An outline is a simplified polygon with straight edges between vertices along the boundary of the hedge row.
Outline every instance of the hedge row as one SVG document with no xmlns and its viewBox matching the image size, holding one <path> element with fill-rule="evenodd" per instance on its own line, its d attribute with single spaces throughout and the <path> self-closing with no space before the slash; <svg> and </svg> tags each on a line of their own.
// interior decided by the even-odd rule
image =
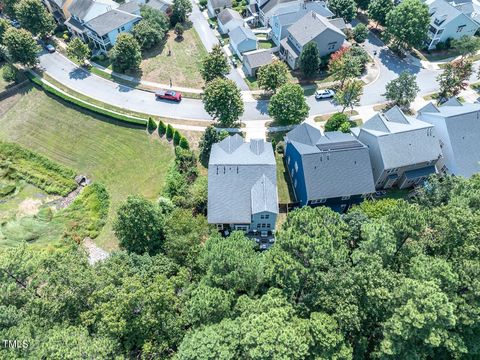
<svg viewBox="0 0 480 360">
<path fill-rule="evenodd" d="M 116 113 L 87 103 L 79 100 L 61 92 L 54 88 L 43 82 L 37 77 L 31 74 L 32 73 L 27 73 L 28 78 L 47 92 L 59 97 L 65 101 L 73 104 L 98 114 L 110 117 L 116 120 L 124 122 L 142 125 L 146 125 L 148 120 L 133 118 L 129 116 Z"/>
</svg>

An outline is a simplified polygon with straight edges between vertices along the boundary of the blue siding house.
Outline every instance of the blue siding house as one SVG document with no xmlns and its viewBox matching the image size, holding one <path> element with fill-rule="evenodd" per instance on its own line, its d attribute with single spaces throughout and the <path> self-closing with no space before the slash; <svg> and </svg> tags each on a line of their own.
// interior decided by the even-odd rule
<svg viewBox="0 0 480 360">
<path fill-rule="evenodd" d="M 359 203 L 367 196 L 375 191 L 374 183 L 368 148 L 354 137 L 352 135 L 339 132 L 327 132 L 322 135 L 320 130 L 305 123 L 288 132 L 285 138 L 286 143 L 285 156 L 288 169 L 297 201 L 303 206 L 308 205 L 312 206 L 323 205 L 329 206 L 336 211 L 344 211 L 353 204 Z"/>
</svg>

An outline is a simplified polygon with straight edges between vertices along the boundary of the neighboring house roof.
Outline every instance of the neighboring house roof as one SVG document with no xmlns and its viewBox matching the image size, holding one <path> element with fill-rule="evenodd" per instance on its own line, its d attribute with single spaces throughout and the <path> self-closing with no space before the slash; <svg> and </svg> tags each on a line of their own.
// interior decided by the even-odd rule
<svg viewBox="0 0 480 360">
<path fill-rule="evenodd" d="M 160 11 L 165 12 L 172 6 L 173 2 L 172 0 L 149 0 L 144 4 L 147 6 Z"/>
<path fill-rule="evenodd" d="M 379 113 L 364 123 L 361 128 L 352 128 L 352 133 L 360 139 L 360 141 L 364 141 L 363 132 L 376 139 L 383 164 L 384 169 L 398 168 L 409 165 L 427 162 L 438 158 L 441 153 L 437 138 L 434 136 L 433 125 L 406 115 L 396 106 L 384 113 Z"/>
<path fill-rule="evenodd" d="M 302 46 L 314 39 L 323 32 L 329 30 L 337 33 L 344 37 L 346 36 L 339 28 L 334 25 L 326 18 L 317 14 L 312 11 L 310 11 L 300 19 L 290 26 L 288 30 L 291 36 Z"/>
<path fill-rule="evenodd" d="M 65 3 L 68 0 L 49 0 L 50 2 L 55 4 L 60 8 L 62 8 Z"/>
<path fill-rule="evenodd" d="M 258 139 L 247 142 L 239 135 L 228 137 L 219 143 L 213 145 L 209 161 L 208 184 L 208 223 L 221 224 L 250 224 L 252 214 L 265 211 L 278 213 L 278 202 L 276 174 L 276 163 L 271 144 Z"/>
<path fill-rule="evenodd" d="M 78 31 L 83 32 L 85 29 L 84 25 L 79 21 L 75 19 L 72 17 L 70 17 L 65 23 L 65 25 L 69 25 L 77 29 Z"/>
<path fill-rule="evenodd" d="M 243 62 L 248 64 L 252 70 L 253 69 L 258 68 L 264 65 L 266 65 L 272 63 L 273 59 L 272 53 L 270 49 L 260 49 L 262 50 L 257 50 L 249 52 L 244 53 L 243 56 Z"/>
<path fill-rule="evenodd" d="M 231 42 L 238 45 L 239 44 L 247 40 L 252 40 L 257 41 L 257 39 L 255 35 L 251 29 L 246 27 L 239 26 L 229 32 L 230 42 Z"/>
<path fill-rule="evenodd" d="M 231 0 L 208 0 L 209 5 L 215 9 L 223 8 L 232 7 L 232 4 Z"/>
<path fill-rule="evenodd" d="M 140 11 L 140 7 L 138 3 L 135 1 L 133 0 L 129 2 L 122 4 L 118 7 L 118 10 L 124 11 L 128 13 L 134 14 L 139 12 Z"/>
<path fill-rule="evenodd" d="M 476 24 L 476 23 L 469 15 L 464 13 L 470 10 L 466 8 L 462 12 L 461 7 L 464 7 L 468 4 L 462 4 L 460 7 L 460 9 L 452 4 L 451 4 L 445 0 L 430 0 L 426 3 L 429 7 L 429 11 L 431 18 L 431 23 L 438 27 L 442 28 L 451 21 L 459 16 L 463 16 L 472 22 Z"/>
<path fill-rule="evenodd" d="M 100 36 L 105 35 L 137 19 L 140 20 L 141 18 L 140 16 L 117 10 L 111 10 L 89 21 L 86 26 L 92 30 Z"/>
<path fill-rule="evenodd" d="M 236 21 L 243 22 L 243 19 L 241 15 L 236 11 L 229 8 L 226 8 L 221 11 L 217 16 L 218 22 L 224 25 L 225 25 L 231 21 L 238 20 Z"/>
<path fill-rule="evenodd" d="M 298 20 L 308 12 L 313 11 L 318 14 L 327 18 L 334 16 L 334 15 L 328 8 L 323 1 L 311 1 L 313 2 L 301 3 L 295 3 L 290 6 L 285 7 L 278 10 L 275 15 L 276 20 L 280 26 L 288 26 L 292 24 Z"/>
<path fill-rule="evenodd" d="M 119 7 L 119 4 L 114 1 L 110 0 L 75 0 L 68 8 L 68 10 L 71 15 L 76 17 L 83 21 L 88 21 L 97 16 L 101 14 L 117 8 Z"/>
<path fill-rule="evenodd" d="M 436 124 L 442 122 L 447 133 L 449 143 L 454 159 L 451 159 L 455 165 L 455 175 L 459 175 L 469 177 L 476 173 L 480 172 L 480 104 L 465 104 L 448 102 L 439 107 L 429 104 L 418 111 L 418 118 Z"/>
<path fill-rule="evenodd" d="M 284 4 L 292 2 L 300 2 L 297 0 L 272 0 L 268 1 L 259 8 L 266 14 L 268 13 L 276 7 L 282 4 Z M 303 1 L 304 0 L 300 1 L 303 2 Z"/>
<path fill-rule="evenodd" d="M 319 199 L 340 197 L 371 193 L 375 191 L 374 183 L 368 148 L 352 135 L 339 132 L 325 132 L 322 136 L 321 131 L 305 122 L 286 134 L 286 141 L 296 148 L 302 157 L 303 172 L 308 199 L 315 200 Z"/>
</svg>

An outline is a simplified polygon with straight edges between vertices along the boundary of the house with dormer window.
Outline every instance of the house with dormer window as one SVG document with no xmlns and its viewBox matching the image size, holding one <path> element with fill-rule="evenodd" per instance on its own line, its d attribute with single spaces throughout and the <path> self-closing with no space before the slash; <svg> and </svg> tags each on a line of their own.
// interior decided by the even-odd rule
<svg viewBox="0 0 480 360">
<path fill-rule="evenodd" d="M 470 17 L 445 0 L 429 0 L 427 3 L 431 20 L 428 32 L 427 48 L 430 50 L 435 49 L 438 43 L 442 43 L 450 39 L 458 39 L 463 36 L 473 36 L 480 26 Z"/>
<path fill-rule="evenodd" d="M 238 230 L 246 232 L 257 232 L 271 234 L 274 230 L 279 209 L 278 202 L 276 171 L 276 162 L 271 144 L 262 140 L 252 140 L 247 142 L 237 134 L 226 138 L 212 146 L 208 169 L 208 223 L 216 225 L 219 230 Z"/>
</svg>

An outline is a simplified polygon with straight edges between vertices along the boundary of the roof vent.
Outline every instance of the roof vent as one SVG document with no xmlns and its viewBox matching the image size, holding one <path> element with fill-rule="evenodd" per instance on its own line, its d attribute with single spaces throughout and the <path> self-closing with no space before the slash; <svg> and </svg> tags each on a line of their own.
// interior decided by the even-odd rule
<svg viewBox="0 0 480 360">
<path fill-rule="evenodd" d="M 259 155 L 264 152 L 264 143 L 263 139 L 252 139 L 250 143 L 250 149 L 254 154 Z"/>
</svg>

